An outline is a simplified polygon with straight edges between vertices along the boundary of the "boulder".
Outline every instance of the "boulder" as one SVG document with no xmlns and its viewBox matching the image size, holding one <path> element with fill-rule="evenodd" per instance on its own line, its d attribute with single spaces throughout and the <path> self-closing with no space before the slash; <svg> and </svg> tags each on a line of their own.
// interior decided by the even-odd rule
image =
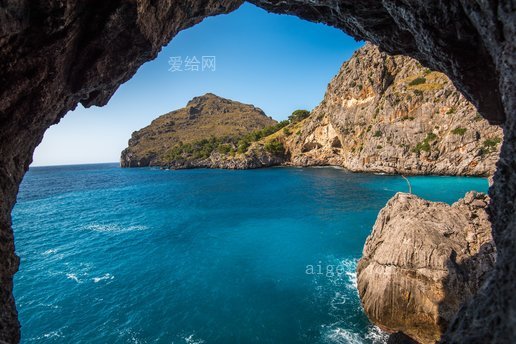
<svg viewBox="0 0 516 344">
<path fill-rule="evenodd" d="M 357 268 L 359 294 L 365 311 L 370 320 L 381 328 L 390 332 L 402 332 L 418 342 L 425 343 L 434 343 L 439 340 L 457 312 L 464 303 L 470 300 L 479 289 L 494 266 L 496 253 L 491 234 L 491 227 L 486 209 L 489 201 L 488 196 L 482 193 L 470 192 L 462 199 L 452 205 L 424 200 L 412 194 L 397 193 L 380 212 L 371 234 L 367 240 Z"/>
</svg>

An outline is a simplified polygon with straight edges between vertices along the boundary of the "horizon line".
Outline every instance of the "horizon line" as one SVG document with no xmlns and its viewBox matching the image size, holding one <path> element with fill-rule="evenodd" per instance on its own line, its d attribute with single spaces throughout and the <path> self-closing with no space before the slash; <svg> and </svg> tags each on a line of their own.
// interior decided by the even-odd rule
<svg viewBox="0 0 516 344">
<path fill-rule="evenodd" d="M 120 162 L 118 161 L 114 161 L 112 162 L 93 162 L 73 163 L 54 164 L 44 165 L 29 165 L 29 169 L 35 167 L 59 167 L 72 166 L 87 165 L 91 165 L 110 164 L 116 164 L 120 165 Z"/>
</svg>

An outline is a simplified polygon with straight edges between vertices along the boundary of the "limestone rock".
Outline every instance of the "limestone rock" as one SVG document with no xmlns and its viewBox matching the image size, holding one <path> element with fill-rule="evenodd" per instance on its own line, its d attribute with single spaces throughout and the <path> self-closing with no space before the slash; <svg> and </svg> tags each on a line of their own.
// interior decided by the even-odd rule
<svg viewBox="0 0 516 344">
<path fill-rule="evenodd" d="M 421 343 L 433 343 L 439 340 L 461 306 L 472 298 L 482 285 L 495 263 L 495 249 L 491 234 L 491 227 L 486 210 L 489 199 L 485 194 L 470 192 L 462 199 L 452 205 L 427 201 L 411 194 L 397 193 L 380 212 L 371 234 L 366 241 L 362 257 L 358 264 L 357 270 L 359 294 L 366 313 L 372 322 L 386 330 L 395 332 L 400 331 Z"/>
<path fill-rule="evenodd" d="M 375 172 L 413 174 L 476 175 L 493 175 L 503 135 L 501 128 L 489 125 L 478 113 L 476 109 L 457 91 L 451 82 L 444 74 L 425 68 L 412 58 L 401 56 L 390 56 L 379 51 L 377 47 L 368 43 L 343 64 L 339 72 L 330 83 L 323 101 L 297 131 L 298 135 L 291 135 L 283 139 L 291 157 L 289 165 L 338 165 L 357 172 Z"/>
</svg>

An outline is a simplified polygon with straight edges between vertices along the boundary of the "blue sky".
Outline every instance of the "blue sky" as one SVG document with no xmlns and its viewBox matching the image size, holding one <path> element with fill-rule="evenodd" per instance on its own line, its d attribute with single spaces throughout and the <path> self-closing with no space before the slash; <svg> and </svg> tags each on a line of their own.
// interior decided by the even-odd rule
<svg viewBox="0 0 516 344">
<path fill-rule="evenodd" d="M 81 106 L 71 112 L 58 124 L 47 130 L 43 141 L 35 152 L 33 166 L 106 162 L 115 162 L 119 160 L 121 150 L 125 148 L 132 132 L 145 126 L 161 114 L 183 107 L 193 97 L 211 92 L 220 96 L 260 107 L 269 115 L 278 120 L 285 119 L 295 109 L 312 109 L 322 100 L 327 84 L 337 72 L 344 61 L 364 43 L 356 41 L 339 30 L 320 24 L 310 23 L 291 16 L 270 14 L 250 4 L 245 4 L 231 14 L 208 18 L 201 23 L 180 33 L 164 48 L 156 59 L 143 65 L 132 79 L 121 86 L 106 106 L 85 109 Z M 182 57 L 184 70 L 184 60 L 195 56 L 200 60 L 202 56 L 216 56 L 216 71 L 189 71 L 171 72 L 169 63 L 170 57 Z"/>
</svg>

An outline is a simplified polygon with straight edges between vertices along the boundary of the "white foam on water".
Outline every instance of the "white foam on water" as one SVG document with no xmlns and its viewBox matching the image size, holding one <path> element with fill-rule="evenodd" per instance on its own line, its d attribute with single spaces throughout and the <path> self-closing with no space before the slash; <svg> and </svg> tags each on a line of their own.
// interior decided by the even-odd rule
<svg viewBox="0 0 516 344">
<path fill-rule="evenodd" d="M 63 337 L 60 331 L 52 331 L 43 335 L 44 338 L 48 338 Z"/>
<path fill-rule="evenodd" d="M 147 343 L 147 342 L 144 338 L 140 338 L 140 334 L 136 331 L 134 331 L 130 329 L 121 329 L 123 330 L 118 330 L 119 336 L 121 338 L 122 338 L 124 343 L 143 344 Z"/>
<path fill-rule="evenodd" d="M 373 344 L 383 344 L 387 343 L 388 338 L 389 334 L 381 330 L 379 327 L 372 325 L 368 330 L 368 332 L 365 337 L 367 339 Z"/>
<path fill-rule="evenodd" d="M 76 274 L 72 273 L 68 273 L 67 275 L 66 273 L 66 277 L 69 279 L 74 281 L 78 283 L 82 283 L 81 279 L 80 281 Z"/>
<path fill-rule="evenodd" d="M 341 308 L 341 306 L 345 304 L 347 300 L 346 296 L 343 294 L 337 291 L 334 296 L 330 302 L 330 306 L 335 310 L 337 310 Z"/>
<path fill-rule="evenodd" d="M 114 278 L 114 276 L 108 273 L 107 273 L 100 277 L 96 277 L 92 278 L 92 281 L 95 283 L 97 283 L 104 280 L 113 280 Z"/>
<path fill-rule="evenodd" d="M 51 308 L 52 309 L 57 309 L 60 307 L 58 306 L 53 304 L 39 303 L 38 306 Z"/>
<path fill-rule="evenodd" d="M 195 338 L 195 334 L 190 334 L 190 335 L 183 338 L 187 344 L 201 344 L 205 343 L 205 341 L 201 339 L 197 338 Z"/>
<path fill-rule="evenodd" d="M 330 281 L 331 285 L 341 287 L 339 286 L 343 286 L 348 289 L 353 291 L 357 291 L 357 279 L 356 270 L 358 259 L 333 259 L 333 261 L 330 260 L 328 264 L 334 265 L 339 267 L 341 273 L 335 273 L 334 276 L 330 276 L 328 277 Z"/>
<path fill-rule="evenodd" d="M 345 329 L 336 325 L 337 323 L 327 326 L 327 330 L 324 336 L 323 342 L 330 344 L 386 344 L 388 339 L 389 335 L 388 333 L 384 332 L 377 327 L 373 325 L 369 327 L 367 332 L 365 335 L 361 335 L 352 331 L 348 329 Z"/>
<path fill-rule="evenodd" d="M 148 229 L 148 227 L 143 225 L 138 225 L 124 226 L 117 224 L 91 224 L 84 227 L 87 230 L 98 232 L 124 233 L 128 232 L 137 231 L 143 231 Z"/>
<path fill-rule="evenodd" d="M 47 256 L 52 254 L 57 253 L 57 249 L 50 249 L 46 250 L 46 251 L 42 253 L 42 255 Z"/>
<path fill-rule="evenodd" d="M 356 271 L 351 272 L 347 270 L 346 275 L 348 279 L 348 283 L 345 285 L 349 288 L 347 289 L 351 289 L 357 291 L 358 286 L 357 285 L 357 276 Z"/>
<path fill-rule="evenodd" d="M 328 343 L 343 344 L 363 344 L 364 342 L 362 338 L 357 334 L 347 330 L 338 327 L 333 329 L 332 329 L 326 334 L 325 338 Z"/>
<path fill-rule="evenodd" d="M 27 339 L 27 341 L 42 342 L 40 341 L 51 339 L 60 338 L 64 338 L 64 336 L 61 329 L 57 330 L 56 330 L 45 333 L 40 336 Z"/>
<path fill-rule="evenodd" d="M 329 299 L 330 313 L 340 320 L 332 324 L 322 325 L 321 338 L 320 343 L 337 344 L 386 344 L 388 335 L 375 326 L 371 325 L 362 330 L 354 329 L 352 324 L 346 323 L 353 320 L 354 316 L 362 312 L 358 296 L 356 271 L 358 259 L 352 258 L 343 258 L 327 257 L 321 264 L 339 266 L 338 272 L 332 276 L 319 276 L 316 286 L 325 278 L 324 292 L 318 293 L 318 297 L 323 297 L 325 301 Z"/>
</svg>

